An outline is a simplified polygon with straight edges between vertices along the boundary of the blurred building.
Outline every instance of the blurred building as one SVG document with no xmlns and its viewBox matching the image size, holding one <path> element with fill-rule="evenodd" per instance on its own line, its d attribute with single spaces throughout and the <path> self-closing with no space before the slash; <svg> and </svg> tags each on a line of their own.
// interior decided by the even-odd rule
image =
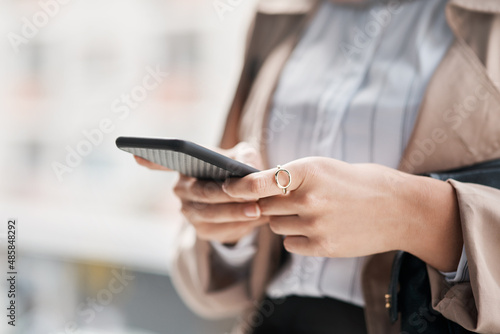
<svg viewBox="0 0 500 334">
<path fill-rule="evenodd" d="M 0 211 L 3 222 L 12 217 L 18 219 L 19 304 L 21 309 L 15 330 L 0 322 L 0 333 L 64 333 L 64 327 L 74 321 L 80 330 L 91 327 L 97 334 L 99 328 L 115 333 L 128 333 L 132 327 L 159 333 L 182 333 L 179 326 L 209 326 L 189 313 L 172 290 L 168 277 L 168 263 L 179 222 L 178 203 L 170 191 L 177 175 L 160 172 L 151 172 L 134 164 L 132 157 L 116 148 L 113 141 L 120 135 L 178 137 L 195 141 L 208 146 L 217 144 L 239 73 L 246 29 L 253 9 L 253 1 L 227 4 L 225 12 L 217 11 L 216 1 L 186 0 L 64 0 L 0 0 L 0 138 Z M 124 292 L 88 323 L 82 304 L 105 287 L 113 277 L 112 272 L 125 267 L 137 277 Z M 227 327 L 225 323 L 207 327 L 205 333 Z M 4 237 L 0 252 L 5 253 Z M 143 304 L 153 298 L 151 305 Z M 155 288 L 163 290 L 155 295 Z"/>
</svg>

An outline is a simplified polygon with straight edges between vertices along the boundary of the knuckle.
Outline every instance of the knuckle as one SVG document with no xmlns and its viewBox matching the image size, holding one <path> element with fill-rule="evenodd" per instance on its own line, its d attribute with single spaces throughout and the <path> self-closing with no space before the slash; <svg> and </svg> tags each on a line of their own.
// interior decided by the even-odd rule
<svg viewBox="0 0 500 334">
<path fill-rule="evenodd" d="M 204 187 L 198 181 L 194 181 L 196 182 L 193 182 L 190 188 L 191 193 L 199 200 L 203 201 L 207 199 L 207 198 Z"/>
<path fill-rule="evenodd" d="M 316 208 L 319 204 L 320 199 L 318 197 L 314 192 L 307 192 L 303 194 L 302 194 L 299 200 L 300 205 L 303 207 L 312 209 Z"/>
<path fill-rule="evenodd" d="M 206 198 L 211 198 L 215 196 L 216 196 L 219 191 L 220 187 L 217 183 L 213 182 L 208 182 L 204 184 L 202 192 Z"/>
<path fill-rule="evenodd" d="M 309 219 L 305 219 L 303 223 L 309 230 L 311 230 L 316 231 L 319 226 L 319 220 L 315 218 L 307 218 Z"/>
<path fill-rule="evenodd" d="M 311 197 L 309 193 L 310 192 L 306 192 L 306 193 L 301 194 L 299 198 L 298 199 L 298 203 L 303 207 L 307 207 L 310 205 L 311 201 Z"/>
<path fill-rule="evenodd" d="M 308 198 L 307 197 L 307 193 L 302 194 L 297 196 L 296 194 L 296 203 L 301 207 L 306 207 L 307 205 Z"/>
</svg>

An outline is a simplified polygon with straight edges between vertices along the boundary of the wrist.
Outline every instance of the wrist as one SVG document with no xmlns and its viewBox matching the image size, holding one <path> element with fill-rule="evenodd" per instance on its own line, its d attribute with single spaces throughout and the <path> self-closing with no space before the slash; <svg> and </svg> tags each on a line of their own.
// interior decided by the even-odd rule
<svg viewBox="0 0 500 334">
<path fill-rule="evenodd" d="M 407 225 L 401 237 L 401 249 L 411 253 L 430 265 L 441 271 L 454 271 L 459 263 L 463 242 L 458 205 L 454 189 L 450 183 L 430 178 L 431 177 L 413 176 L 411 186 L 407 187 L 407 193 L 405 202 L 406 220 Z"/>
</svg>

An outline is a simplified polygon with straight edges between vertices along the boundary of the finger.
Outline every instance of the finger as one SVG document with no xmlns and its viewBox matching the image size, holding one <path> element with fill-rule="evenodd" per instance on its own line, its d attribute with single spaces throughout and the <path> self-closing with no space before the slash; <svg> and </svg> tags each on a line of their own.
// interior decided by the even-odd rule
<svg viewBox="0 0 500 334">
<path fill-rule="evenodd" d="M 181 174 L 180 178 L 174 188 L 174 192 L 181 200 L 202 203 L 219 203 L 240 202 L 244 202 L 244 200 L 239 198 L 237 199 L 231 197 L 222 190 L 222 184 L 215 181 L 198 180 Z"/>
<path fill-rule="evenodd" d="M 152 162 L 141 157 L 133 155 L 137 163 L 142 166 L 146 167 L 153 170 L 157 170 L 172 171 L 172 170 L 163 166 Z"/>
<path fill-rule="evenodd" d="M 292 215 L 288 216 L 269 216 L 269 225 L 271 229 L 275 234 L 284 235 L 305 235 L 305 228 L 307 228 L 307 224 L 305 224 L 304 219 L 297 215 Z"/>
<path fill-rule="evenodd" d="M 302 255 L 307 256 L 315 256 L 315 255 L 312 249 L 312 244 L 309 238 L 302 236 L 298 236 L 295 235 L 291 236 L 286 236 L 283 243 L 285 248 L 288 252 Z"/>
<path fill-rule="evenodd" d="M 262 214 L 271 216 L 275 216 L 294 215 L 299 213 L 298 209 L 299 209 L 301 205 L 292 194 L 289 196 L 278 195 L 259 199 L 258 201 Z"/>
<path fill-rule="evenodd" d="M 242 237 L 249 234 L 253 229 L 268 222 L 268 217 L 262 217 L 256 220 L 243 222 L 239 221 L 219 224 L 209 223 L 203 223 L 193 224 L 199 237 L 204 240 L 218 241 L 224 243 L 235 243 Z"/>
<path fill-rule="evenodd" d="M 237 179 L 233 178 L 226 180 L 223 185 L 223 190 L 232 197 L 250 199 L 256 199 L 283 194 L 283 190 L 278 187 L 275 178 L 276 168 L 250 174 L 242 178 Z M 289 192 L 297 189 L 302 183 L 307 174 L 307 170 L 304 166 L 304 164 L 295 162 L 283 166 L 281 167 L 290 171 L 291 179 L 290 185 L 287 190 Z M 285 172 L 280 172 L 278 178 L 281 185 L 286 186 L 290 180 Z"/>
<path fill-rule="evenodd" d="M 233 203 L 211 204 L 191 202 L 183 202 L 181 210 L 188 220 L 194 223 L 204 222 L 217 223 L 225 223 L 235 221 L 248 221 L 258 219 L 261 215 L 260 208 L 256 202 L 250 203 Z"/>
</svg>

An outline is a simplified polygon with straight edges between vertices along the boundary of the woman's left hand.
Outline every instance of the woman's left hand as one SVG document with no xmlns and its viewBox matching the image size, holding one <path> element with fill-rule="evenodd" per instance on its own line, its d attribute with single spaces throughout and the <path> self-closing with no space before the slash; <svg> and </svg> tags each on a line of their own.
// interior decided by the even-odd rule
<svg viewBox="0 0 500 334">
<path fill-rule="evenodd" d="M 275 169 L 254 173 L 240 179 L 229 179 L 222 188 L 232 197 L 258 200 L 262 214 L 270 217 L 270 227 L 274 233 L 286 236 L 284 246 L 288 251 L 308 256 L 345 257 L 361 256 L 399 249 L 412 253 L 441 270 L 454 270 L 461 254 L 462 241 L 456 197 L 450 184 L 425 177 L 408 174 L 376 164 L 350 164 L 329 158 L 319 157 L 308 157 L 291 162 L 281 167 L 290 171 L 293 179 L 285 196 L 275 182 Z M 289 179 L 285 173 L 279 173 L 280 184 L 286 185 Z"/>
</svg>

